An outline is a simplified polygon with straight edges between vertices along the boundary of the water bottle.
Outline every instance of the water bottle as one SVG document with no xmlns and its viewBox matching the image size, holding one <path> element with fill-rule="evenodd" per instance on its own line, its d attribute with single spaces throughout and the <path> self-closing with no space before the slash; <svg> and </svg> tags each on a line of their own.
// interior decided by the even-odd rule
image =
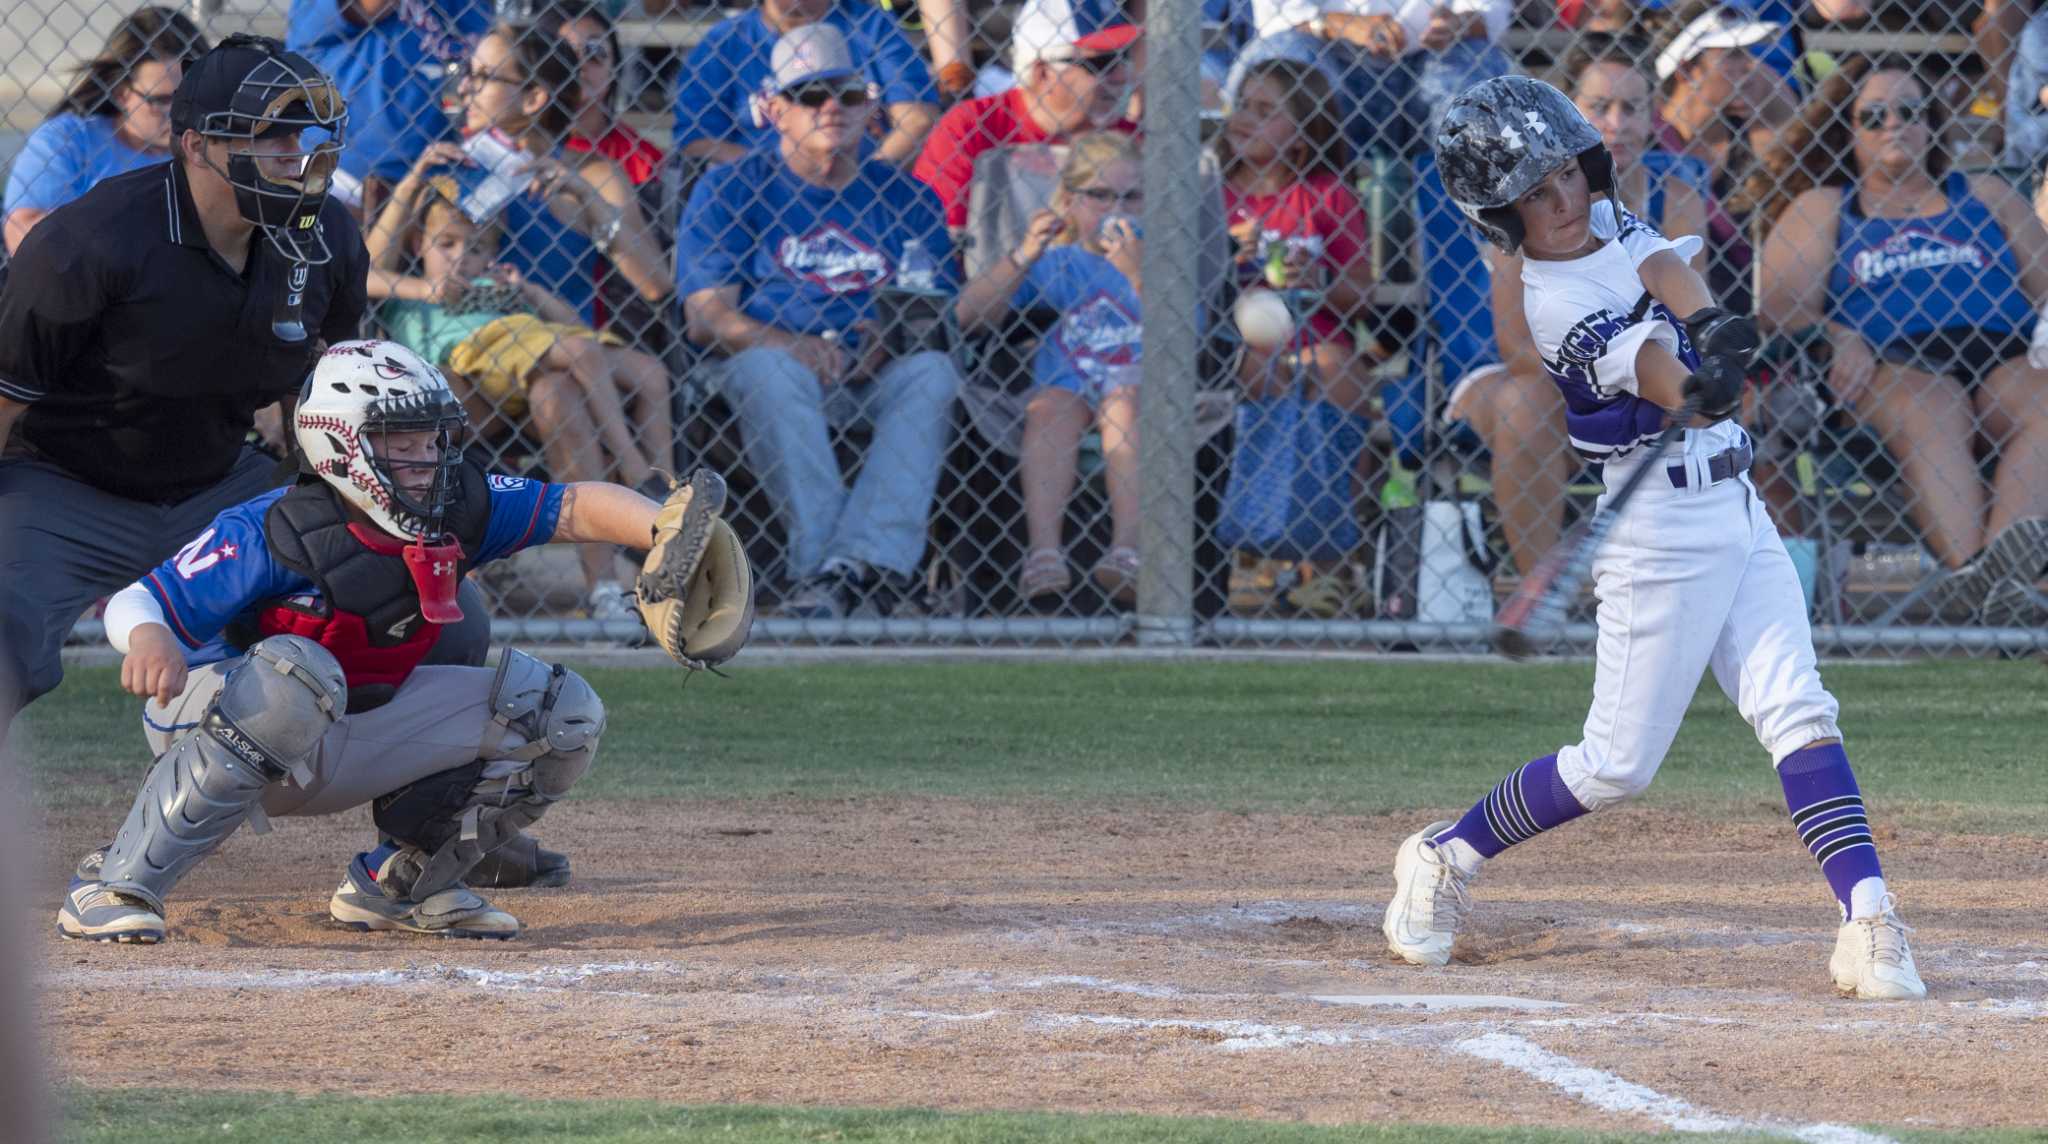
<svg viewBox="0 0 2048 1144">
<path fill-rule="evenodd" d="M 1140 219 L 1127 214 L 1113 213 L 1104 216 L 1098 228 L 1098 237 L 1105 239 L 1111 234 L 1114 224 L 1121 222 L 1128 225 L 1133 238 L 1141 240 L 1145 237 Z"/>
<path fill-rule="evenodd" d="M 905 241 L 896 271 L 897 285 L 903 290 L 920 293 L 932 293 L 937 291 L 937 264 L 920 237 Z"/>
</svg>

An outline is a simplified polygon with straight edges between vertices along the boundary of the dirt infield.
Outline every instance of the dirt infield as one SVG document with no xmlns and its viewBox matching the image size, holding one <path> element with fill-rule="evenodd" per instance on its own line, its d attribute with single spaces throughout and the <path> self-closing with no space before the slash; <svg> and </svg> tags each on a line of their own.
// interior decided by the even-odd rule
<svg viewBox="0 0 2048 1144">
<path fill-rule="evenodd" d="M 1450 968 L 1424 971 L 1387 962 L 1377 925 L 1394 847 L 1420 820 L 1136 811 L 897 798 L 819 803 L 564 804 L 540 833 L 577 862 L 572 888 L 496 894 L 529 928 L 517 942 L 483 944 L 344 932 L 327 923 L 324 902 L 367 819 L 282 820 L 269 838 L 240 834 L 181 888 L 170 914 L 174 940 L 155 948 L 88 946 L 47 937 L 41 949 L 46 1017 L 64 1076 L 86 1086 L 473 1092 L 727 1102 L 1146 1112 L 1282 1119 L 1781 1131 L 1814 1140 L 1879 1140 L 1849 1124 L 1949 1127 L 2040 1124 L 2048 1054 L 2048 840 L 1901 832 L 1881 839 L 1931 994 L 1927 1003 L 1879 1005 L 1838 1000 L 1825 976 L 1835 910 L 1824 883 L 1783 823 L 1721 824 L 1654 810 L 1613 810 L 1514 852 L 1486 871 L 1473 933 Z M 64 881 L 53 855 L 82 853 L 113 821 L 105 810 L 61 818 L 44 841 L 45 934 Z"/>
</svg>

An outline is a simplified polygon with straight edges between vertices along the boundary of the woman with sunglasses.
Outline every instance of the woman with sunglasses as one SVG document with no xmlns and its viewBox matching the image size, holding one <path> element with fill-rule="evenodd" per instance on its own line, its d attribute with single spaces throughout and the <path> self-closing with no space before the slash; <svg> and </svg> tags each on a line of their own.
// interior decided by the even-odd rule
<svg viewBox="0 0 2048 1144">
<path fill-rule="evenodd" d="M 2048 294 L 2048 236 L 2023 199 L 1997 176 L 1950 171 L 1940 143 L 1940 106 L 1907 62 L 1857 60 L 1830 78 L 1771 150 L 1750 189 L 1770 227 L 1763 249 L 1758 314 L 1765 326 L 1788 332 L 1823 325 L 1832 354 L 1826 383 L 1834 396 L 1883 438 L 1913 495 L 1909 512 L 1936 559 L 1951 572 L 1935 596 L 1944 618 L 1999 625 L 2048 623 L 2048 610 L 2031 586 L 2048 565 L 2048 374 L 2027 362 L 2029 333 Z M 1976 458 L 1979 444 L 1999 457 L 1988 488 Z"/>
<path fill-rule="evenodd" d="M 81 66 L 73 86 L 48 119 L 30 134 L 8 175 L 3 208 L 6 249 L 11 255 L 30 231 L 49 212 L 83 194 L 102 178 L 162 162 L 171 157 L 170 103 L 186 63 L 208 50 L 206 38 L 186 15 L 171 8 L 145 6 L 117 24 L 98 55 Z"/>
<path fill-rule="evenodd" d="M 582 103 L 574 118 L 572 132 L 562 143 L 567 151 L 579 154 L 596 153 L 617 163 L 634 186 L 641 186 L 654 177 L 664 157 L 664 152 L 615 115 L 614 88 L 621 56 L 619 42 L 610 17 L 602 6 L 587 4 L 569 4 L 550 8 L 537 22 L 561 38 L 580 60 L 578 79 Z"/>
<path fill-rule="evenodd" d="M 579 74 L 583 61 L 568 42 L 539 25 L 499 25 L 480 40 L 460 80 L 464 135 L 499 130 L 535 159 L 531 187 L 505 205 L 502 221 L 508 240 L 504 260 L 532 281 L 575 306 L 586 324 L 594 324 L 597 256 L 602 255 L 649 302 L 661 301 L 673 290 L 667 260 L 645 222 L 629 178 L 614 161 L 600 154 L 576 154 L 564 148 L 584 104 Z"/>
</svg>

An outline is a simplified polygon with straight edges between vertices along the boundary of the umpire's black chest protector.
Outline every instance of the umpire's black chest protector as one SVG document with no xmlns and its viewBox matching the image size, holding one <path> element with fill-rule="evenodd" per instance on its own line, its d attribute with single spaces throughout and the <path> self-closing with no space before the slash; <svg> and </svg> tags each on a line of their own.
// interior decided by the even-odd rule
<svg viewBox="0 0 2048 1144">
<path fill-rule="evenodd" d="M 415 581 L 401 554 L 404 544 L 366 524 L 352 522 L 342 497 L 324 481 L 307 479 L 278 499 L 265 514 L 267 545 L 278 562 L 310 579 L 321 594 L 319 601 L 272 600 L 259 607 L 259 635 L 294 634 L 313 639 L 334 654 L 344 670 L 351 690 L 350 711 L 365 709 L 387 698 L 431 649 L 441 626 L 423 620 Z M 463 555 L 456 573 L 458 577 L 473 567 L 490 519 L 488 479 L 480 468 L 467 462 L 456 470 L 460 494 L 444 518 L 444 527 L 460 543 Z"/>
</svg>

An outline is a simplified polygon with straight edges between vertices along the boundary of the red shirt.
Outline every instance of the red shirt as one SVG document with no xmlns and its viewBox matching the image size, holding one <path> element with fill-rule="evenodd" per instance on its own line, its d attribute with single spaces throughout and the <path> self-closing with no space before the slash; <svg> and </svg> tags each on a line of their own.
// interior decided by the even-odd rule
<svg viewBox="0 0 2048 1144">
<path fill-rule="evenodd" d="M 1239 267 L 1247 277 L 1257 277 L 1275 243 L 1285 243 L 1290 248 L 1303 248 L 1325 266 L 1332 278 L 1357 259 L 1368 256 L 1369 242 L 1364 210 L 1353 191 L 1336 175 L 1317 172 L 1273 195 L 1248 195 L 1224 183 L 1226 222 L 1233 230 L 1244 220 L 1258 220 L 1259 228 L 1254 260 Z M 1349 347 L 1348 317 L 1326 306 L 1311 315 L 1309 325 L 1317 341 L 1333 341 Z"/>
<path fill-rule="evenodd" d="M 1025 91 L 1020 87 L 995 95 L 960 102 L 942 116 L 929 135 L 912 172 L 936 191 L 944 208 L 947 227 L 962 228 L 968 223 L 968 191 L 977 155 L 999 147 L 1052 141 L 1055 137 L 1045 132 L 1027 111 Z M 1138 126 L 1121 120 L 1109 129 L 1135 134 Z"/>
<path fill-rule="evenodd" d="M 618 163 L 636 187 L 645 184 L 655 175 L 664 156 L 662 151 L 623 123 L 615 123 L 607 134 L 597 142 L 595 150 L 601 155 Z M 590 140 L 572 135 L 563 145 L 571 152 L 586 153 L 593 149 Z"/>
</svg>

